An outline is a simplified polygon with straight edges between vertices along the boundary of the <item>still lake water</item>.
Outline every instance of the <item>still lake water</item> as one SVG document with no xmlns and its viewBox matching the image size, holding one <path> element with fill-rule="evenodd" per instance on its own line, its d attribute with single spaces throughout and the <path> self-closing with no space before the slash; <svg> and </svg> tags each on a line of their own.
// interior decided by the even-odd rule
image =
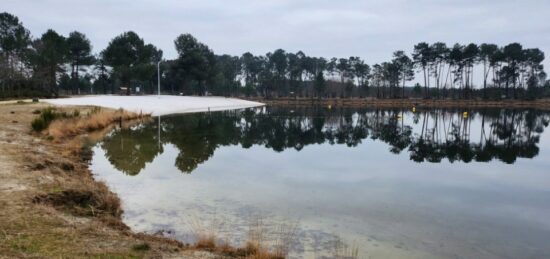
<svg viewBox="0 0 550 259">
<path fill-rule="evenodd" d="M 123 202 L 124 221 L 135 230 L 153 233 L 161 231 L 185 242 L 193 242 L 197 229 L 217 232 L 221 238 L 237 245 L 242 244 L 251 230 L 262 229 L 264 239 L 276 240 L 293 233 L 290 258 L 329 258 L 347 254 L 356 247 L 361 258 L 550 258 L 550 134 L 546 129 L 550 121 L 550 113 L 534 110 L 467 110 L 433 110 L 329 109 L 322 107 L 299 108 L 263 107 L 245 110 L 165 116 L 129 129 L 115 130 L 95 146 L 91 168 L 97 179 L 104 180 Z"/>
</svg>

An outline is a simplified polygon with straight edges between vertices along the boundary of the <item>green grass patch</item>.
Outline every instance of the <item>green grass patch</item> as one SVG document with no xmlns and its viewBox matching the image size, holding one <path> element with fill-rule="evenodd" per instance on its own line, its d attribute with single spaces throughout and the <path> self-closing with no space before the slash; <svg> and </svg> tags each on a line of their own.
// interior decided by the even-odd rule
<svg viewBox="0 0 550 259">
<path fill-rule="evenodd" d="M 147 243 L 140 243 L 142 244 L 137 244 L 132 246 L 132 250 L 137 251 L 147 251 L 151 249 L 150 245 Z"/>
</svg>

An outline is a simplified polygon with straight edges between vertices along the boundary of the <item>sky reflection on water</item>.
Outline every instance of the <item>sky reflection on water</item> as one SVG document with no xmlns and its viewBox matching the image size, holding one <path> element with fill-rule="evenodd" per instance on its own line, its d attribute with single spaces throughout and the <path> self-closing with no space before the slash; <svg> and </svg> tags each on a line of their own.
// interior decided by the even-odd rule
<svg viewBox="0 0 550 259">
<path fill-rule="evenodd" d="M 193 242 L 190 224 L 198 220 L 207 225 L 215 220 L 218 231 L 235 243 L 244 241 L 251 221 L 261 216 L 266 226 L 274 226 L 281 222 L 298 222 L 298 234 L 292 248 L 292 257 L 332 257 L 335 240 L 342 239 L 347 245 L 360 247 L 360 256 L 424 258 L 433 257 L 495 258 L 504 257 L 549 257 L 550 253 L 547 243 L 550 238 L 550 152 L 550 138 L 545 130 L 550 116 L 544 112 L 521 110 L 496 110 L 470 111 L 466 117 L 461 111 L 439 110 L 420 111 L 415 114 L 400 110 L 335 109 L 311 108 L 294 110 L 269 107 L 265 109 L 161 117 L 160 127 L 158 121 L 128 130 L 115 131 L 94 148 L 93 171 L 99 179 L 104 180 L 123 199 L 126 223 L 137 231 L 171 230 L 175 237 L 187 242 Z"/>
</svg>

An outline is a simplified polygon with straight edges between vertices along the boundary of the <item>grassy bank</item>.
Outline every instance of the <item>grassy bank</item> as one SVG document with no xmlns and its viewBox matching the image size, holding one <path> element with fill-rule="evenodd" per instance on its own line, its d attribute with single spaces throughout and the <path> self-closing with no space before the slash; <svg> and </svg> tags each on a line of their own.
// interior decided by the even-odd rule
<svg viewBox="0 0 550 259">
<path fill-rule="evenodd" d="M 25 104 L 0 104 L 0 120 L 7 122 L 0 125 L 0 151 L 3 155 L 0 159 L 0 249 L 0 257 L 17 258 L 35 257 L 102 258 L 134 258 L 167 257 L 194 258 L 283 258 L 287 254 L 282 250 L 272 249 L 252 240 L 241 248 L 234 247 L 226 242 L 219 242 L 215 234 L 197 235 L 197 244 L 186 244 L 158 235 L 141 234 L 132 232 L 121 220 L 122 208 L 121 201 L 104 183 L 96 181 L 89 170 L 88 163 L 91 156 L 90 144 L 99 140 L 114 127 L 129 127 L 150 119 L 148 115 L 131 113 L 119 110 L 100 109 L 92 107 L 50 108 L 41 103 L 29 103 Z M 41 127 L 30 127 L 39 123 Z"/>
<path fill-rule="evenodd" d="M 159 236 L 151 236 L 132 233 L 120 220 L 121 210 L 120 201 L 114 193 L 110 192 L 105 184 L 94 180 L 88 168 L 87 160 L 82 158 L 87 154 L 83 135 L 95 132 L 101 128 L 82 128 L 79 135 L 50 136 L 46 129 L 38 133 L 30 128 L 32 121 L 39 117 L 48 106 L 38 103 L 33 104 L 10 104 L 0 105 L 0 120 L 7 122 L 0 125 L 0 152 L 4 153 L 0 160 L 0 202 L 2 209 L 0 213 L 0 257 L 15 258 L 25 258 L 30 257 L 53 258 L 61 257 L 74 258 L 100 257 L 107 258 L 125 258 L 158 257 L 186 250 L 183 245 Z M 68 121 L 87 120 L 94 117 L 92 108 L 78 108 L 80 115 L 76 116 L 73 109 L 56 109 L 56 113 L 72 114 L 70 118 L 62 118 Z M 118 111 L 103 111 L 96 114 L 107 114 L 116 115 Z M 131 121 L 125 121 L 124 125 L 130 125 Z M 108 130 L 108 125 L 104 125 L 104 130 Z"/>
<path fill-rule="evenodd" d="M 415 107 L 438 108 L 527 108 L 550 109 L 550 99 L 524 100 L 458 100 L 436 99 L 385 99 L 363 98 L 324 98 L 320 99 L 314 98 L 273 98 L 269 99 L 263 98 L 247 98 L 248 100 L 260 102 L 270 105 L 295 105 L 304 106 L 319 105 L 326 106 L 330 105 L 335 107 L 339 106 L 354 107 L 363 107 L 368 106 L 384 108 L 408 108 Z"/>
</svg>

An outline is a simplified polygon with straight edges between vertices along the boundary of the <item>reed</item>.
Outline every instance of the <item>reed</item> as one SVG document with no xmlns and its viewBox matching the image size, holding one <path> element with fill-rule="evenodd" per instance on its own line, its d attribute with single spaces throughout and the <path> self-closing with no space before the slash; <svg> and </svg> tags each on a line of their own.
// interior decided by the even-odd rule
<svg viewBox="0 0 550 259">
<path fill-rule="evenodd" d="M 334 239 L 333 244 L 332 257 L 336 259 L 357 259 L 359 255 L 359 248 L 355 245 L 348 245 L 345 243 L 343 241 L 340 237 L 336 236 L 335 241 Z"/>
<path fill-rule="evenodd" d="M 194 217 L 190 217 L 188 225 L 196 241 L 191 247 L 200 250 L 205 250 L 226 256 L 234 258 L 263 259 L 283 259 L 287 257 L 297 229 L 297 224 L 291 224 L 284 222 L 275 226 L 267 226 L 261 218 L 255 219 L 250 222 L 247 240 L 242 247 L 232 246 L 228 240 L 223 238 L 221 234 L 221 221 L 214 219 L 205 224 L 205 220 L 194 220 Z"/>
</svg>

